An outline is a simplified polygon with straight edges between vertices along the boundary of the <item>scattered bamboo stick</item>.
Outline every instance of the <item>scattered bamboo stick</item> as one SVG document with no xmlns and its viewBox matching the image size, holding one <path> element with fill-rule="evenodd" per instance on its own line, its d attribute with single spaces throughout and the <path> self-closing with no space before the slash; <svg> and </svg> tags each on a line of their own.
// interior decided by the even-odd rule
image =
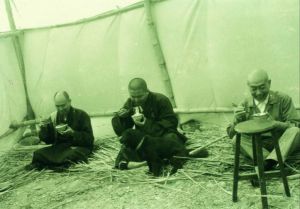
<svg viewBox="0 0 300 209">
<path fill-rule="evenodd" d="M 166 185 L 168 181 L 170 174 L 168 171 L 166 179 L 164 183 L 164 185 Z"/>
<path fill-rule="evenodd" d="M 197 184 L 199 183 L 197 182 L 185 172 L 182 170 L 181 169 L 181 173 L 182 173 L 189 179 L 194 183 Z"/>
<path fill-rule="evenodd" d="M 198 149 L 193 150 L 189 152 L 189 156 L 195 156 L 200 152 L 206 148 L 219 141 L 229 136 L 226 135 L 221 137 L 220 137 L 209 143 L 203 146 L 198 148 Z"/>
<path fill-rule="evenodd" d="M 226 190 L 218 184 L 218 183 L 215 179 L 214 177 L 213 179 L 214 181 L 217 186 L 223 191 L 227 194 L 230 195 L 232 195 L 232 193 Z"/>
<path fill-rule="evenodd" d="M 297 173 L 300 173 L 300 171 L 296 169 L 289 165 L 290 164 L 285 163 L 286 166 L 290 169 Z"/>
<path fill-rule="evenodd" d="M 185 193 L 191 195 L 191 193 L 186 191 L 177 189 L 171 187 L 165 186 L 167 185 L 163 185 L 156 183 L 154 183 L 154 186 L 160 187 L 166 189 L 175 191 L 181 193 Z"/>
<path fill-rule="evenodd" d="M 99 145 L 100 149 L 96 151 L 90 159 L 89 164 L 78 164 L 69 168 L 67 172 L 61 173 L 57 173 L 48 170 L 28 172 L 23 169 L 24 165 L 29 163 L 32 157 L 31 152 L 34 148 L 34 146 L 28 148 L 16 147 L 16 149 L 8 152 L 0 161 L 0 178 L 1 182 L 8 184 L 13 181 L 12 186 L 0 193 L 0 195 L 7 194 L 17 191 L 21 191 L 26 184 L 33 183 L 33 180 L 40 181 L 52 179 L 59 179 L 55 184 L 62 184 L 66 185 L 70 184 L 74 181 L 79 179 L 83 188 L 70 192 L 63 192 L 59 194 L 61 198 L 55 198 L 49 207 L 58 208 L 63 207 L 63 205 L 71 203 L 74 200 L 67 198 L 70 196 L 79 195 L 92 189 L 100 188 L 103 186 L 113 184 L 114 186 L 123 185 L 148 185 L 165 189 L 171 192 L 178 192 L 191 195 L 189 190 L 185 191 L 174 187 L 170 182 L 184 181 L 191 182 L 207 192 L 208 195 L 213 192 L 216 187 L 219 187 L 222 193 L 229 195 L 228 191 L 220 185 L 219 181 L 232 182 L 233 155 L 230 151 L 222 149 L 216 146 L 211 147 L 213 155 L 208 158 L 191 158 L 184 166 L 184 170 L 180 169 L 175 175 L 167 175 L 163 177 L 155 178 L 145 174 L 145 169 L 135 169 L 123 171 L 112 169 L 114 163 L 114 159 L 118 152 L 120 147 L 119 142 L 115 137 L 105 139 L 105 143 Z M 195 133 L 190 144 L 197 145 L 203 144 L 201 142 L 193 143 L 193 140 L 202 140 L 208 142 L 205 146 L 212 144 L 216 135 L 215 130 L 209 130 L 206 132 Z M 214 181 L 213 189 L 206 187 L 207 181 Z M 287 178 L 291 179 L 299 179 L 300 175 L 296 174 Z M 219 141 L 218 145 L 229 145 L 225 141 Z M 296 170 L 300 169 L 292 163 L 290 166 Z M 245 169 L 249 168 L 253 166 L 247 165 Z M 96 186 L 92 186 L 95 182 L 97 182 Z M 296 183 L 292 181 L 291 186 Z"/>
<path fill-rule="evenodd" d="M 292 180 L 299 179 L 300 179 L 300 174 L 297 174 L 293 175 L 287 176 L 287 178 Z"/>
</svg>

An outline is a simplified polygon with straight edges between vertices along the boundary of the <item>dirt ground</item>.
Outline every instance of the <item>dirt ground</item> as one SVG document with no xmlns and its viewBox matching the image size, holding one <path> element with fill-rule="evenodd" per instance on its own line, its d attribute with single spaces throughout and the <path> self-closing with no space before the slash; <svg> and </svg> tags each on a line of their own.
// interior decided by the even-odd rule
<svg viewBox="0 0 300 209">
<path fill-rule="evenodd" d="M 224 208 L 233 209 L 247 208 L 252 209 L 261 208 L 260 190 L 251 186 L 249 180 L 239 181 L 239 200 L 236 204 L 231 201 L 232 183 L 233 153 L 230 139 L 224 138 L 209 147 L 210 156 L 207 158 L 190 160 L 185 164 L 184 169 L 180 170 L 173 176 L 168 176 L 168 167 L 163 177 L 155 178 L 148 175 L 146 166 L 124 171 L 112 169 L 114 159 L 119 148 L 118 140 L 114 137 L 96 138 L 99 148 L 90 160 L 89 164 L 82 164 L 76 165 L 63 172 L 54 172 L 49 170 L 37 171 L 25 171 L 24 166 L 30 162 L 34 150 L 45 145 L 27 146 L 18 145 L 1 157 L 0 162 L 0 209 L 18 209 L 45 208 L 49 209 L 60 208 L 84 208 L 91 209 L 95 208 L 106 209 L 204 209 Z M 267 182 L 268 197 L 270 208 L 295 209 L 300 208 L 300 179 L 289 177 L 289 184 L 292 197 L 286 197 L 280 180 L 275 178 Z M 203 124 L 199 126 L 185 128 L 190 141 L 190 147 L 206 144 L 225 134 L 223 128 L 212 124 Z M 299 172 L 300 155 L 288 161 L 289 165 Z M 252 168 L 247 160 L 242 159 L 241 172 L 250 172 Z"/>
</svg>

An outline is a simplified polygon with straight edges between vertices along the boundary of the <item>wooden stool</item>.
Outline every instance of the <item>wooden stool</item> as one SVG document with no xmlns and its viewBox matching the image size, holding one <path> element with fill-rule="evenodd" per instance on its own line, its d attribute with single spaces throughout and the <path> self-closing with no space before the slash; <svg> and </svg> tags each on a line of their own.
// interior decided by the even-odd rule
<svg viewBox="0 0 300 209">
<path fill-rule="evenodd" d="M 268 132 L 271 132 L 274 128 L 274 122 L 269 120 L 263 119 L 256 119 L 254 120 L 250 120 L 240 123 L 235 126 L 235 130 L 237 133 L 236 137 L 235 156 L 234 169 L 233 188 L 233 192 L 232 196 L 233 202 L 237 202 L 238 182 L 240 180 L 252 178 L 257 176 L 259 181 L 261 193 L 261 198 L 263 209 L 268 209 L 268 204 L 265 177 L 268 175 L 273 176 L 279 173 L 281 175 L 286 195 L 290 198 L 290 193 L 288 183 L 285 172 L 283 164 L 282 157 L 278 142 L 278 139 L 273 139 L 275 148 L 280 171 L 276 171 L 264 172 L 264 163 L 262 145 L 261 134 Z M 252 135 L 253 160 L 254 166 L 255 166 L 256 174 L 239 175 L 239 158 L 240 152 L 241 134 Z"/>
</svg>

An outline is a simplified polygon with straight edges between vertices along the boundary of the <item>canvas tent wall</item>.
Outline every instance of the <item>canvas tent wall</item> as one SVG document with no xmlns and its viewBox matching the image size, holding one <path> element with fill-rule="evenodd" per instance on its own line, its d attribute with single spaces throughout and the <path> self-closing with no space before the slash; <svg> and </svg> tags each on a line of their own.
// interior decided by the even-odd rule
<svg viewBox="0 0 300 209">
<path fill-rule="evenodd" d="M 167 0 L 153 2 L 152 13 L 157 29 L 158 36 L 166 62 L 174 93 L 178 112 L 199 111 L 231 111 L 231 102 L 237 103 L 247 94 L 246 78 L 248 73 L 255 68 L 266 69 L 271 76 L 273 89 L 285 92 L 292 97 L 296 106 L 300 107 L 299 84 L 299 0 L 256 0 L 252 1 L 236 0 Z M 80 107 L 90 113 L 104 113 L 116 111 L 120 108 L 127 97 L 127 83 L 133 77 L 143 77 L 147 80 L 150 90 L 167 93 L 161 71 L 152 45 L 143 2 L 138 2 L 134 8 L 122 13 L 120 9 L 114 9 L 113 15 L 99 16 L 77 23 L 63 26 L 36 28 L 32 25 L 21 24 L 16 20 L 24 58 L 29 98 L 36 116 L 47 116 L 54 108 L 52 97 L 57 90 L 64 89 L 70 93 L 74 106 Z M 10 36 L 3 33 L 0 39 L 1 105 L 2 115 L 0 133 L 6 130 L 10 120 L 21 120 L 26 113 L 25 94 L 15 52 Z M 22 0 L 14 0 L 15 8 L 22 11 Z M 50 6 L 60 7 L 48 1 Z M 79 13 L 70 9 L 70 13 Z M 85 8 L 90 4 L 85 1 Z M 18 16 L 14 10 L 14 18 Z M 77 3 L 72 1 L 72 7 Z M 27 22 L 35 23 L 33 19 Z"/>
</svg>

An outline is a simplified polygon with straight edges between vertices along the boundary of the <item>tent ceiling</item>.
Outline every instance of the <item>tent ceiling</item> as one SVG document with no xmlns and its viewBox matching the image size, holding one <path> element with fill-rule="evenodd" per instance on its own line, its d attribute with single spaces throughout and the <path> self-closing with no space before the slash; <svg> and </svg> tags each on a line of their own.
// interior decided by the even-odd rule
<svg viewBox="0 0 300 209">
<path fill-rule="evenodd" d="M 90 1 L 82 0 L 38 0 L 10 0 L 16 25 L 18 29 L 33 28 L 46 26 L 66 23 L 93 16 L 118 8 L 126 7 L 127 6 L 142 1 L 140 0 L 88 0 Z M 5 9 L 5 0 L 0 0 L 0 32 L 9 31 L 9 26 Z"/>
</svg>

